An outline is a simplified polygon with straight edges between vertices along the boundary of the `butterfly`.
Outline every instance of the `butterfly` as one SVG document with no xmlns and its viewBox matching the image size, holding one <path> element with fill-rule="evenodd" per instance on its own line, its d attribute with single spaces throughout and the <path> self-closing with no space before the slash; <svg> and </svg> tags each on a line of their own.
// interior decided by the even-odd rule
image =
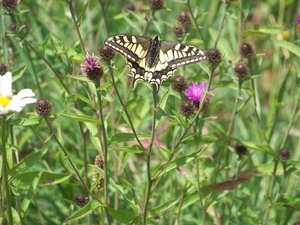
<svg viewBox="0 0 300 225">
<path fill-rule="evenodd" d="M 204 52 L 196 47 L 175 42 L 161 40 L 159 36 L 156 36 L 152 39 L 148 37 L 132 35 L 115 35 L 106 39 L 104 43 L 109 47 L 115 50 L 127 58 L 127 64 L 131 71 L 128 73 L 134 77 L 133 84 L 134 88 L 139 80 L 146 81 L 152 84 L 155 84 L 158 91 L 162 82 L 169 78 L 177 68 L 181 66 L 205 60 L 206 56 Z"/>
</svg>

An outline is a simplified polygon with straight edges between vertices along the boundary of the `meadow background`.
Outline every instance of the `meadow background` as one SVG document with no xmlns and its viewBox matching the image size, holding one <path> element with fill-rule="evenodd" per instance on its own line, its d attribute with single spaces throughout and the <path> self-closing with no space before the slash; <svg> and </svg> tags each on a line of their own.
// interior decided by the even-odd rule
<svg viewBox="0 0 300 225">
<path fill-rule="evenodd" d="M 1 169 L 1 202 L 0 215 L 2 224 L 42 225 L 75 224 L 256 224 L 273 225 L 300 224 L 300 167 L 299 154 L 300 46 L 300 17 L 300 2 L 295 0 L 255 0 L 251 1 L 235 0 L 171 0 L 162 2 L 157 0 L 146 1 L 94 0 L 85 1 L 61 0 L 2 0 L 0 19 L 0 63 L 13 73 L 15 92 L 25 87 L 34 89 L 37 99 L 43 99 L 41 106 L 29 105 L 21 112 L 8 116 L 8 126 L 1 129 L 2 135 L 5 129 L 6 155 L 9 169 L 8 173 L 9 197 L 5 189 L 5 180 Z M 118 54 L 109 63 L 101 59 L 103 71 L 100 81 L 92 82 L 80 69 L 87 52 L 100 58 L 99 51 L 107 37 L 114 34 L 159 35 L 165 40 L 171 40 L 196 46 L 206 52 L 213 48 L 219 49 L 220 55 L 214 50 L 210 60 L 178 69 L 173 76 L 164 83 L 156 96 L 147 82 L 140 83 L 133 90 L 131 77 L 127 75 L 126 59 Z M 205 103 L 203 96 L 200 108 L 189 111 L 187 116 L 182 104 L 188 102 L 185 94 L 173 88 L 179 74 L 186 80 L 178 79 L 180 83 L 205 82 L 210 90 L 202 94 L 210 99 Z M 249 43 L 253 51 L 241 52 L 242 43 Z M 3 144 L 1 154 L 1 168 L 3 168 Z"/>
</svg>

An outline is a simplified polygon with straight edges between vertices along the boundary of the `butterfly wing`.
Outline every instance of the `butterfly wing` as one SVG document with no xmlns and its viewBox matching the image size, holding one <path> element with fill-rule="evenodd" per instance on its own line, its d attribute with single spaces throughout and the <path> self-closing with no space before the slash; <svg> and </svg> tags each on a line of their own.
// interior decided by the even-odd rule
<svg viewBox="0 0 300 225">
<path fill-rule="evenodd" d="M 145 69 L 143 63 L 144 65 L 146 55 L 151 42 L 151 38 L 141 36 L 131 35 L 115 35 L 117 36 L 112 36 L 106 39 L 105 44 L 118 52 L 127 58 L 127 64 L 130 68 L 130 70 L 129 74 L 133 75 L 134 77 L 133 86 L 135 86 L 138 80 L 145 80 Z"/>
<path fill-rule="evenodd" d="M 204 52 L 196 47 L 175 42 L 167 41 L 162 41 L 160 49 L 159 61 L 156 63 L 153 75 L 149 81 L 149 82 L 155 84 L 158 90 L 162 82 L 172 75 L 173 72 L 179 67 L 185 65 L 199 62 L 205 60 L 206 56 Z"/>
</svg>

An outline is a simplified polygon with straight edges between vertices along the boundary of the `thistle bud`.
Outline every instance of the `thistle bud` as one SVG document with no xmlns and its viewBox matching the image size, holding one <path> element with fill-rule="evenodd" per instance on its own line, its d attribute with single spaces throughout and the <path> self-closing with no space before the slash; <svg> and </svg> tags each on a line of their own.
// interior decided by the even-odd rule
<svg viewBox="0 0 300 225">
<path fill-rule="evenodd" d="M 36 111 L 38 115 L 43 116 L 49 116 L 51 113 L 52 105 L 50 101 L 46 99 L 41 99 L 36 102 Z"/>
</svg>

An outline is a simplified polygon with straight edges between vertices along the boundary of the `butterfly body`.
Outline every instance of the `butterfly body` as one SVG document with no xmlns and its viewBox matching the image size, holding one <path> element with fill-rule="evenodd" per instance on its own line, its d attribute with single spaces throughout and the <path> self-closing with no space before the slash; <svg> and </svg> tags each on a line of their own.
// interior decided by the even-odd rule
<svg viewBox="0 0 300 225">
<path fill-rule="evenodd" d="M 180 66 L 198 62 L 206 59 L 205 53 L 196 47 L 168 41 L 162 41 L 159 36 L 156 36 L 152 39 L 147 37 L 131 35 L 117 35 L 108 38 L 104 43 L 127 58 L 127 64 L 130 68 L 130 74 L 134 76 L 133 87 L 140 80 L 155 84 L 158 91 L 162 82 L 172 75 L 173 71 Z"/>
</svg>

